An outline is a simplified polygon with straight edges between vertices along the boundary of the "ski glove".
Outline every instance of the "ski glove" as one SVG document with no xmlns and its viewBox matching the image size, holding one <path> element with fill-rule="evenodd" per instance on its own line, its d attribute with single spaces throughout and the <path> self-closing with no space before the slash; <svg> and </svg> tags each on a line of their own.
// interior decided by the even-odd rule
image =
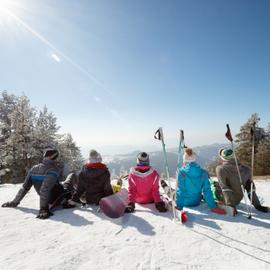
<svg viewBox="0 0 270 270">
<path fill-rule="evenodd" d="M 259 205 L 255 207 L 257 210 L 262 212 L 266 213 L 270 210 L 267 209 L 269 208 L 261 205 Z"/>
<path fill-rule="evenodd" d="M 3 204 L 2 203 L 2 207 L 8 207 L 13 208 L 17 207 L 18 203 L 12 202 L 14 201 L 10 201 L 8 202 L 7 202 Z"/>
<path fill-rule="evenodd" d="M 156 209 L 160 212 L 166 212 L 167 210 L 166 206 L 164 201 L 159 202 L 155 203 Z"/>
<path fill-rule="evenodd" d="M 226 214 L 226 211 L 225 210 L 221 208 L 216 207 L 211 209 L 212 212 L 217 214 L 224 215 Z"/>
<path fill-rule="evenodd" d="M 48 210 L 50 209 L 46 208 L 42 208 L 44 209 L 40 209 L 39 213 L 36 217 L 36 218 L 43 219 L 47 219 L 54 214 Z"/>
<path fill-rule="evenodd" d="M 135 210 L 135 204 L 133 202 L 129 202 L 131 203 L 128 203 L 128 205 L 125 210 L 126 213 L 133 213 Z"/>
</svg>

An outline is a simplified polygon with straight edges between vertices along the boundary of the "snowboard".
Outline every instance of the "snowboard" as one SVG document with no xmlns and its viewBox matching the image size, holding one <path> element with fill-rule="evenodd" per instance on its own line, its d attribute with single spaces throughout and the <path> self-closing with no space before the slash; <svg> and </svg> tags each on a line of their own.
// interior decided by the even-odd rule
<svg viewBox="0 0 270 270">
<path fill-rule="evenodd" d="M 100 208 L 104 214 L 110 218 L 118 218 L 124 215 L 125 210 L 127 205 L 128 197 L 128 193 L 127 189 L 123 188 L 122 190 L 118 192 L 109 196 L 102 198 L 99 203 Z"/>
</svg>

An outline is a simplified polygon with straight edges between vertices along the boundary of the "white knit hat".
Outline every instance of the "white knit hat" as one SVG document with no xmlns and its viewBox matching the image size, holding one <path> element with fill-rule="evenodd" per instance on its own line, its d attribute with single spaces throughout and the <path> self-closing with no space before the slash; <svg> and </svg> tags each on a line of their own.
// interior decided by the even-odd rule
<svg viewBox="0 0 270 270">
<path fill-rule="evenodd" d="M 183 156 L 183 161 L 184 163 L 191 162 L 195 162 L 196 160 L 196 156 L 192 149 L 191 148 L 187 148 L 186 147 L 185 152 Z"/>
</svg>

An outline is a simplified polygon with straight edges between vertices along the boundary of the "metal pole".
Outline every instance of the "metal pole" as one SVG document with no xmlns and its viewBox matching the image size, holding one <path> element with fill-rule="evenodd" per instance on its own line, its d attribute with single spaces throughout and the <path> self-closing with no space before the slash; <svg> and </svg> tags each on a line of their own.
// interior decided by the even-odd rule
<svg viewBox="0 0 270 270">
<path fill-rule="evenodd" d="M 169 175 L 169 171 L 167 155 L 165 147 L 164 139 L 163 135 L 163 131 L 162 128 L 160 128 L 161 138 L 162 145 L 164 157 L 165 163 L 165 168 L 168 182 L 169 186 L 170 198 L 172 202 L 173 213 L 173 217 L 175 221 L 176 220 L 176 216 L 175 203 L 173 199 L 171 184 L 170 176 Z"/>
</svg>

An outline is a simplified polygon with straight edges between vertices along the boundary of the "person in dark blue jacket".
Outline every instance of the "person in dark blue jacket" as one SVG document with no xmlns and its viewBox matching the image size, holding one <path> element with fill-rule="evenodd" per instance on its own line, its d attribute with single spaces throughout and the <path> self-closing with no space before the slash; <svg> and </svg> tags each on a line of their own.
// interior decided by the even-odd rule
<svg viewBox="0 0 270 270">
<path fill-rule="evenodd" d="M 60 179 L 61 171 L 59 167 L 57 162 L 57 158 L 59 154 L 57 150 L 53 149 L 47 149 L 44 153 L 44 157 L 43 162 L 39 164 L 32 167 L 29 171 L 21 188 L 13 200 L 3 204 L 2 207 L 17 207 L 21 201 L 33 185 L 40 198 L 40 209 L 37 218 L 44 219 L 49 218 L 52 214 L 49 210 L 50 204 L 54 203 L 56 199 L 64 193 L 64 187 L 60 183 Z"/>
<path fill-rule="evenodd" d="M 225 214 L 224 210 L 216 206 L 210 186 L 208 172 L 200 167 L 196 162 L 196 156 L 191 148 L 186 148 L 183 157 L 183 165 L 180 169 L 178 173 L 178 182 L 176 192 L 176 205 L 177 209 L 182 210 L 184 206 L 198 206 L 203 198 L 204 198 L 208 206 L 212 212 L 219 214 Z"/>
</svg>

